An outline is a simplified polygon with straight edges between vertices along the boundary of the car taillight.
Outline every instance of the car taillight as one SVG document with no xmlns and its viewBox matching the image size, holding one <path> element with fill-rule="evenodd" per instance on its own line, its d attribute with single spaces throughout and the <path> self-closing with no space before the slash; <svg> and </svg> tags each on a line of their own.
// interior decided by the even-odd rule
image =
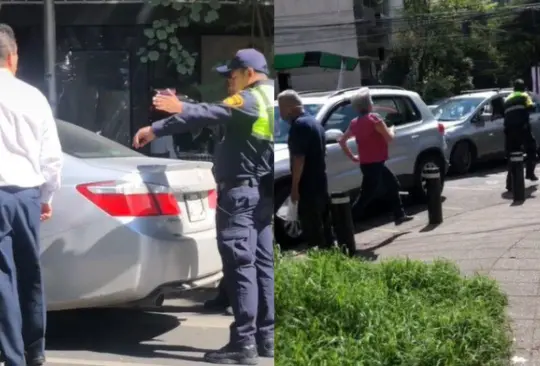
<svg viewBox="0 0 540 366">
<path fill-rule="evenodd" d="M 441 135 L 444 135 L 445 131 L 445 129 L 444 124 L 440 123 L 438 123 L 438 130 Z"/>
<path fill-rule="evenodd" d="M 105 181 L 78 185 L 76 188 L 83 196 L 111 216 L 116 217 L 136 217 L 159 216 L 176 216 L 181 212 L 176 199 L 169 187 L 160 185 L 119 181 Z"/>
<path fill-rule="evenodd" d="M 210 209 L 216 209 L 217 205 L 217 194 L 216 190 L 212 190 L 208 192 L 208 204 Z"/>
</svg>

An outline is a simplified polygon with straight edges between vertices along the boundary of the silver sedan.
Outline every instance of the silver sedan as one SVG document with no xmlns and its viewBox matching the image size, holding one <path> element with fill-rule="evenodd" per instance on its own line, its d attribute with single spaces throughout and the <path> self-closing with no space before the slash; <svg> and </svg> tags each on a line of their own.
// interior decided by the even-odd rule
<svg viewBox="0 0 540 366">
<path fill-rule="evenodd" d="M 111 306 L 115 305 L 159 303 L 169 291 L 185 290 L 216 283 L 222 276 L 222 263 L 217 249 L 215 226 L 216 192 L 210 163 L 150 158 L 103 137 L 67 122 L 58 121 L 57 126 L 65 157 L 61 190 L 56 193 L 53 204 L 54 216 L 41 227 L 41 257 L 49 310 Z"/>
</svg>

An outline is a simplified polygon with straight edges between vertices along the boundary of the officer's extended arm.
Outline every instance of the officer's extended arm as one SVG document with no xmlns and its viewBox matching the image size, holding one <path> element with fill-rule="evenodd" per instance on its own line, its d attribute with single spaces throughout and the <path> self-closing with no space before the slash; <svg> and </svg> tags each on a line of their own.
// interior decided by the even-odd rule
<svg viewBox="0 0 540 366">
<path fill-rule="evenodd" d="M 183 108 L 182 112 L 162 120 L 152 123 L 152 130 L 157 137 L 185 132 L 207 126 L 226 124 L 238 118 L 247 118 L 256 120 L 258 115 L 256 100 L 253 100 L 249 93 L 242 93 L 235 96 L 236 99 L 227 98 L 223 103 L 216 104 L 206 103 L 193 104 L 191 103 L 183 103 Z"/>
</svg>

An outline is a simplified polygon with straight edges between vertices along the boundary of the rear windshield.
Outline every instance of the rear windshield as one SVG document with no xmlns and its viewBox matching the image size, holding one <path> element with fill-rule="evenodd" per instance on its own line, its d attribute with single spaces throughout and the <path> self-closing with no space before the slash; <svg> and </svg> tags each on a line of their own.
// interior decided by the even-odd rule
<svg viewBox="0 0 540 366">
<path fill-rule="evenodd" d="M 82 159 L 107 158 L 138 157 L 145 156 L 122 145 L 116 142 L 68 122 L 57 120 L 57 125 L 58 133 L 63 152 L 69 155 Z"/>
</svg>

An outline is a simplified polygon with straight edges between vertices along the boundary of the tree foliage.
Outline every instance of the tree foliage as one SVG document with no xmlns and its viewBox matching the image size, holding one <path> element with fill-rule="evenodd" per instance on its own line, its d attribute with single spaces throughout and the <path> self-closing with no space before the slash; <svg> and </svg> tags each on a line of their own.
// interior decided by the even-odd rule
<svg viewBox="0 0 540 366">
<path fill-rule="evenodd" d="M 219 11 L 221 4 L 219 0 L 185 2 L 177 0 L 149 0 L 149 3 L 155 7 L 165 8 L 175 15 L 168 18 L 154 20 L 151 26 L 145 29 L 144 34 L 148 40 L 147 46 L 140 49 L 139 53 L 142 62 L 157 61 L 160 57 L 164 57 L 168 58 L 169 62 L 174 64 L 178 73 L 183 75 L 192 73 L 196 64 L 197 53 L 193 53 L 183 47 L 177 35 L 181 29 L 186 29 L 194 23 L 210 24 L 219 19 Z"/>
<path fill-rule="evenodd" d="M 504 6 L 490 0 L 405 0 L 403 15 L 397 20 L 397 30 L 394 38 L 397 44 L 392 54 L 383 67 L 380 77 L 385 84 L 401 85 L 417 91 L 429 101 L 451 95 L 465 89 L 507 86 L 512 78 L 521 77 L 529 70 L 531 61 L 540 49 L 540 17 L 537 10 L 528 10 L 523 7 L 524 0 Z M 538 20 L 536 24 L 532 18 L 536 15 Z"/>
</svg>

